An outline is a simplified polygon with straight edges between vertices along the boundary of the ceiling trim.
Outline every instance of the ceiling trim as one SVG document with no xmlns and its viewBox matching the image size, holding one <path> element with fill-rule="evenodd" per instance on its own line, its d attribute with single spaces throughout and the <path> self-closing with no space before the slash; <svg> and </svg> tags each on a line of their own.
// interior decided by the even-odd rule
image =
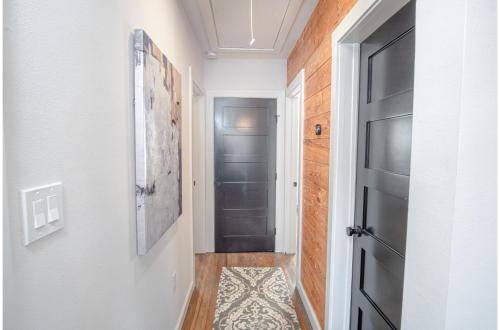
<svg viewBox="0 0 500 330">
<path fill-rule="evenodd" d="M 220 44 L 220 39 L 218 33 L 217 24 L 215 18 L 215 17 L 212 0 L 209 0 L 205 2 L 208 2 L 210 8 L 211 18 L 211 23 L 212 23 L 214 27 L 216 40 L 217 48 L 222 48 Z"/>
<path fill-rule="evenodd" d="M 214 47 L 214 44 L 218 46 L 217 33 L 216 27 L 213 16 L 213 11 L 212 6 L 210 0 L 196 0 L 198 4 L 198 9 L 203 20 L 204 25 L 204 29 L 207 37 L 209 48 L 210 46 L 210 51 L 218 51 L 218 47 Z M 206 15 L 206 13 L 210 13 L 210 15 Z"/>
<path fill-rule="evenodd" d="M 204 52 L 216 52 L 218 57 L 225 58 L 287 58 L 304 28 L 310 16 L 316 5 L 318 0 L 303 0 L 297 1 L 289 0 L 275 40 L 272 48 L 228 47 L 221 47 L 220 45 L 213 5 L 211 0 L 184 0 L 181 1 L 192 26 Z"/>
<path fill-rule="evenodd" d="M 292 50 L 303 31 L 319 0 L 304 0 L 288 33 L 287 38 L 283 45 L 280 56 L 284 58 L 288 58 L 288 56 Z"/>
<path fill-rule="evenodd" d="M 282 21 L 281 21 L 279 29 L 274 42 L 273 45 L 273 49 L 276 49 L 276 45 L 280 35 L 282 34 L 282 31 L 286 18 L 291 5 L 291 0 L 289 0 L 288 3 L 287 7 L 284 14 Z"/>
</svg>

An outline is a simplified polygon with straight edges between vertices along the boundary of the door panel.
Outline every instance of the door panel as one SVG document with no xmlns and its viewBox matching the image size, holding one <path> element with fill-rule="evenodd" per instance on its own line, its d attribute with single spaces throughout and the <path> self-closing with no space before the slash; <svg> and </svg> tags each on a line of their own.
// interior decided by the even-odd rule
<svg viewBox="0 0 500 330">
<path fill-rule="evenodd" d="M 363 227 L 373 236 L 395 249 L 399 253 L 404 255 L 406 243 L 406 217 L 408 210 L 407 202 L 404 198 L 398 197 L 376 189 L 365 187 L 364 194 L 364 212 Z"/>
<path fill-rule="evenodd" d="M 242 162 L 232 162 L 234 163 L 225 162 L 223 165 L 223 169 L 225 177 L 227 181 L 259 181 L 263 182 L 267 181 L 267 163 L 260 163 L 250 162 L 246 163 Z"/>
<path fill-rule="evenodd" d="M 410 156 L 412 119 L 411 115 L 402 116 L 367 122 L 367 161 L 366 167 L 372 169 L 385 171 L 405 175 L 409 175 L 410 167 Z"/>
<path fill-rule="evenodd" d="M 402 296 L 403 282 L 404 260 L 399 255 L 395 254 L 383 244 L 381 244 L 375 240 L 371 239 L 364 242 L 360 248 L 361 259 L 360 262 L 360 291 L 364 297 L 377 308 L 381 309 L 382 315 L 386 316 L 390 322 L 399 327 L 400 321 L 400 307 Z"/>
<path fill-rule="evenodd" d="M 371 306 L 367 306 L 363 310 L 360 308 L 355 312 L 355 316 L 357 320 L 358 329 L 368 330 L 372 330 L 391 329 L 377 311 Z"/>
<path fill-rule="evenodd" d="M 266 127 L 267 123 L 267 108 L 262 108 L 242 107 L 240 108 L 231 107 L 224 109 L 224 127 L 229 128 L 253 128 Z"/>
<path fill-rule="evenodd" d="M 268 99 L 216 98 L 215 103 L 215 207 L 215 252 L 231 252 L 274 251 L 275 223 L 276 117 L 276 100 Z"/>
<path fill-rule="evenodd" d="M 235 217 L 227 216 L 222 219 L 222 234 L 232 236 L 241 234 L 241 228 L 243 227 L 248 228 L 246 235 L 250 235 L 265 236 L 267 232 L 267 216 L 239 216 Z"/>
<path fill-rule="evenodd" d="M 237 210 L 260 209 L 267 209 L 268 202 L 267 189 L 267 182 L 263 183 L 239 182 L 231 182 L 225 181 L 222 188 L 223 200 L 223 210 Z"/>
<path fill-rule="evenodd" d="M 360 83 L 357 168 L 356 179 L 355 225 L 360 236 L 354 236 L 352 296 L 351 303 L 351 329 L 400 329 L 404 270 L 410 165 L 412 123 L 414 52 L 415 33 L 414 28 L 414 2 L 410 2 L 384 24 L 361 44 Z"/>
<path fill-rule="evenodd" d="M 224 135 L 223 139 L 224 153 L 225 156 L 247 155 L 258 156 L 267 156 L 267 136 L 245 135 Z"/>
<path fill-rule="evenodd" d="M 409 58 L 413 57 L 414 51 L 414 30 L 409 32 L 413 36 L 402 35 L 395 39 L 373 54 L 368 57 L 368 90 L 369 94 L 368 99 L 368 103 L 375 102 L 398 93 L 409 89 L 413 89 L 413 80 L 408 79 L 408 77 L 413 77 L 414 65 L 413 61 L 408 61 Z"/>
</svg>

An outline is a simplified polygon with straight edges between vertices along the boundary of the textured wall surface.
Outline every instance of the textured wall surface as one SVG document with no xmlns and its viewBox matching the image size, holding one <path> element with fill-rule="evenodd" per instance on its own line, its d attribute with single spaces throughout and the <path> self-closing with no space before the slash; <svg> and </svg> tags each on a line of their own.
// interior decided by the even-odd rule
<svg viewBox="0 0 500 330">
<path fill-rule="evenodd" d="M 331 54 L 331 33 L 342 19 L 354 5 L 355 0 L 320 0 L 317 5 L 304 30 L 288 58 L 287 71 L 287 79 L 289 84 L 301 69 L 305 68 L 305 94 L 304 145 L 303 212 L 301 277 L 304 288 L 308 297 L 312 304 L 320 324 L 324 326 L 326 280 L 327 232 L 328 200 L 328 175 L 330 120 Z M 315 124 L 320 124 L 322 128 L 322 134 L 318 136 L 313 133 Z"/>
<path fill-rule="evenodd" d="M 12 329 L 174 329 L 193 278 L 192 248 L 191 189 L 188 102 L 188 66 L 192 66 L 196 81 L 203 84 L 203 56 L 196 39 L 185 19 L 180 1 L 150 0 L 81 0 L 67 1 L 7 0 L 4 4 L 4 41 L 5 85 L 4 114 L 5 122 L 6 196 L 4 215 L 4 328 Z M 183 112 L 182 131 L 183 214 L 144 257 L 137 257 L 134 165 L 133 50 L 133 30 L 143 27 L 182 75 Z M 66 225 L 64 229 L 27 247 L 21 241 L 21 220 L 19 214 L 19 189 L 61 180 L 64 185 L 64 212 Z M 176 272 L 176 283 L 171 275 Z"/>
<path fill-rule="evenodd" d="M 287 72 L 286 63 L 286 59 L 225 59 L 222 58 L 213 60 L 205 60 L 205 87 L 207 91 L 219 90 L 220 91 L 237 90 L 241 91 L 256 90 L 262 91 L 265 90 L 284 90 L 286 87 L 286 78 Z"/>
<path fill-rule="evenodd" d="M 402 319 L 401 328 L 410 330 L 423 329 L 495 329 L 497 325 L 497 238 L 497 141 L 497 80 L 496 76 L 497 2 L 493 0 L 449 0 L 445 1 L 417 0 L 416 5 L 416 46 L 411 168 Z M 447 12 L 446 20 L 438 13 Z"/>
</svg>

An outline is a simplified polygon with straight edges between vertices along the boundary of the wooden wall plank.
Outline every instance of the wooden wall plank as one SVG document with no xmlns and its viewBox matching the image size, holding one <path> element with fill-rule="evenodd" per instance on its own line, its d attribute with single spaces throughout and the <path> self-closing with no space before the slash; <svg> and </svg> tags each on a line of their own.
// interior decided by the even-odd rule
<svg viewBox="0 0 500 330">
<path fill-rule="evenodd" d="M 328 190 L 316 185 L 312 182 L 308 180 L 305 180 L 303 189 L 304 195 L 304 205 L 308 205 L 312 206 L 321 207 L 327 209 L 328 205 Z"/>
<path fill-rule="evenodd" d="M 317 50 L 313 53 L 309 59 L 305 64 L 305 79 L 309 78 L 312 74 L 316 72 L 321 66 L 331 59 L 331 38 L 324 38 Z"/>
<path fill-rule="evenodd" d="M 305 80 L 305 90 L 304 97 L 306 101 L 309 98 L 322 90 L 326 87 L 330 85 L 331 79 L 330 80 L 331 74 L 331 61 L 326 61 L 313 74 L 309 76 L 309 78 Z"/>
<path fill-rule="evenodd" d="M 316 143 L 310 140 L 304 140 L 304 159 L 317 163 L 328 165 L 329 159 L 329 148 Z"/>
<path fill-rule="evenodd" d="M 329 120 L 331 103 L 330 87 L 331 81 L 331 33 L 341 20 L 355 4 L 356 0 L 320 0 L 288 58 L 287 67 L 287 77 L 289 84 L 303 67 L 305 72 L 304 154 L 303 193 L 301 279 L 303 286 L 321 325 L 324 326 L 325 297 L 326 285 L 326 264 L 328 197 L 328 171 L 330 124 Z M 322 133 L 319 137 L 314 134 L 314 125 L 318 123 L 322 124 Z"/>
<path fill-rule="evenodd" d="M 357 0 L 340 0 L 339 3 L 339 17 L 345 17 L 352 7 L 355 5 L 356 1 Z"/>
<path fill-rule="evenodd" d="M 328 165 L 316 163 L 308 160 L 303 160 L 303 170 L 304 180 L 308 180 L 320 187 L 327 190 L 328 188 L 328 175 L 329 177 L 328 169 Z"/>
<path fill-rule="evenodd" d="M 331 103 L 331 99 L 330 95 L 331 95 L 330 85 L 329 85 L 319 92 L 315 94 L 304 102 L 304 118 L 306 119 L 319 114 L 325 113 L 330 111 Z"/>
<path fill-rule="evenodd" d="M 330 133 L 330 112 L 326 112 L 321 114 L 305 119 L 304 124 L 304 139 L 329 139 Z M 315 131 L 315 127 L 317 124 L 321 125 L 321 135 L 316 135 Z"/>
</svg>

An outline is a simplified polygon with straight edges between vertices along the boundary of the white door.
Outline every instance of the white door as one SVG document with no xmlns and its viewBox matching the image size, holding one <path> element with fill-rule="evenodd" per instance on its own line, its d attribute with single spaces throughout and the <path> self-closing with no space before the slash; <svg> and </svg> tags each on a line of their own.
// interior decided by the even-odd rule
<svg viewBox="0 0 500 330">
<path fill-rule="evenodd" d="M 205 161 L 205 150 L 204 146 L 205 126 L 204 97 L 201 95 L 193 94 L 192 132 L 193 146 L 192 151 L 193 167 L 193 180 L 192 184 L 193 194 L 193 226 L 194 248 L 194 253 L 202 253 L 206 252 L 205 240 L 206 227 L 205 216 L 205 181 L 204 177 Z"/>
<path fill-rule="evenodd" d="M 301 98 L 300 93 L 288 99 L 287 120 L 288 145 L 286 149 L 288 153 L 287 160 L 288 164 L 286 164 L 287 168 L 286 193 L 286 201 L 285 205 L 286 209 L 286 229 L 285 233 L 286 241 L 285 247 L 286 253 L 295 254 L 297 251 L 298 226 L 299 214 L 299 193 L 300 181 L 299 172 L 301 140 L 300 123 Z"/>
</svg>

